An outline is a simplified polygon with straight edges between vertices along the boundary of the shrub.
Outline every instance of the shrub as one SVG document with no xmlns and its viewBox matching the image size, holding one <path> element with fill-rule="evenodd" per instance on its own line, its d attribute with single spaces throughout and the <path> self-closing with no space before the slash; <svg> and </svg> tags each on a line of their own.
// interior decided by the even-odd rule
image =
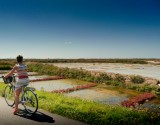
<svg viewBox="0 0 160 125">
<path fill-rule="evenodd" d="M 105 82 L 113 80 L 112 77 L 105 73 L 101 73 L 98 77 L 100 83 L 107 83 Z"/>
<path fill-rule="evenodd" d="M 120 82 L 125 82 L 125 77 L 119 74 L 116 74 L 114 80 Z"/>
<path fill-rule="evenodd" d="M 138 86 L 136 90 L 142 92 L 151 92 L 152 88 L 148 86 L 140 86 L 139 88 Z"/>
<path fill-rule="evenodd" d="M 109 81 L 110 83 L 110 85 L 116 86 L 120 86 L 120 82 L 114 81 Z"/>
<path fill-rule="evenodd" d="M 0 65 L 0 70 L 11 70 L 12 68 L 12 66 L 8 65 Z"/>
<path fill-rule="evenodd" d="M 131 76 L 130 79 L 131 77 L 131 82 L 140 84 L 141 83 L 142 83 L 146 80 L 144 78 L 138 75 L 136 76 Z"/>
</svg>

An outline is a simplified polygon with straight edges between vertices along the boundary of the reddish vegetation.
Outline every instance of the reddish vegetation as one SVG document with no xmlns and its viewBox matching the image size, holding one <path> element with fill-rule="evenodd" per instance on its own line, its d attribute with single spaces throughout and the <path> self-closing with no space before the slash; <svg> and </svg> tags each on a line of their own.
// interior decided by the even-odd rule
<svg viewBox="0 0 160 125">
<path fill-rule="evenodd" d="M 155 95 L 151 93 L 145 93 L 140 95 L 139 95 L 130 99 L 124 101 L 120 103 L 123 104 L 121 105 L 128 107 L 134 107 L 138 104 L 139 106 L 139 104 L 143 104 L 146 100 L 150 100 L 156 97 L 155 96 Z"/>
<path fill-rule="evenodd" d="M 38 79 L 30 80 L 30 82 L 42 81 L 55 80 L 61 79 L 65 79 L 65 77 L 57 76 L 53 77 L 50 77 Z"/>
<path fill-rule="evenodd" d="M 69 92 L 77 90 L 84 89 L 96 86 L 96 84 L 92 83 L 91 84 L 81 85 L 76 86 L 76 87 L 64 89 L 58 90 L 54 90 L 50 92 L 60 93 Z"/>
</svg>

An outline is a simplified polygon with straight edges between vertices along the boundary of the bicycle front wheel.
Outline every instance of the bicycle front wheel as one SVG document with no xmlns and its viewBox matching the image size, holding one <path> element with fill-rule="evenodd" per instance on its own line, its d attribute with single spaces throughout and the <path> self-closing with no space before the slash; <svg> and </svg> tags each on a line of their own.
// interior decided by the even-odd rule
<svg viewBox="0 0 160 125">
<path fill-rule="evenodd" d="M 29 113 L 33 114 L 37 111 L 38 107 L 38 101 L 37 96 L 34 92 L 30 90 L 26 90 L 24 93 L 23 98 L 25 110 Z"/>
<path fill-rule="evenodd" d="M 14 104 L 14 88 L 11 86 L 7 85 L 5 88 L 4 93 L 5 100 L 8 105 L 9 106 L 13 106 Z"/>
</svg>

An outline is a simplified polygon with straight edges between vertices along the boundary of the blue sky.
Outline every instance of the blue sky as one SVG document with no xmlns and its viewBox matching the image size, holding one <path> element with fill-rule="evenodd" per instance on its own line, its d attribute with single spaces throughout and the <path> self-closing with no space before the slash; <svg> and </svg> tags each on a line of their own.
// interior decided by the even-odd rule
<svg viewBox="0 0 160 125">
<path fill-rule="evenodd" d="M 26 58 L 160 58 L 160 0 L 0 0 L 0 58 L 15 58 L 19 54 L 23 55 Z"/>
</svg>

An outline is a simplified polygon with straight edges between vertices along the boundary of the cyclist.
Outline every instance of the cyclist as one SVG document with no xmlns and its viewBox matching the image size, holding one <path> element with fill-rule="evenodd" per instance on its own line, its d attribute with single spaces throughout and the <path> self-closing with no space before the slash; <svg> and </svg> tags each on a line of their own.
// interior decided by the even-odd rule
<svg viewBox="0 0 160 125">
<path fill-rule="evenodd" d="M 6 75 L 5 74 L 4 78 L 8 78 L 7 77 L 12 75 L 16 70 L 18 79 L 15 86 L 15 93 L 14 91 L 15 95 L 15 100 L 14 98 L 15 103 L 15 107 L 13 113 L 14 114 L 16 114 L 18 112 L 19 96 L 22 90 L 22 87 L 29 84 L 29 80 L 27 71 L 27 67 L 23 62 L 23 56 L 19 55 L 18 55 L 16 59 L 17 59 L 17 64 L 15 64 L 15 65 L 11 71 Z"/>
</svg>

